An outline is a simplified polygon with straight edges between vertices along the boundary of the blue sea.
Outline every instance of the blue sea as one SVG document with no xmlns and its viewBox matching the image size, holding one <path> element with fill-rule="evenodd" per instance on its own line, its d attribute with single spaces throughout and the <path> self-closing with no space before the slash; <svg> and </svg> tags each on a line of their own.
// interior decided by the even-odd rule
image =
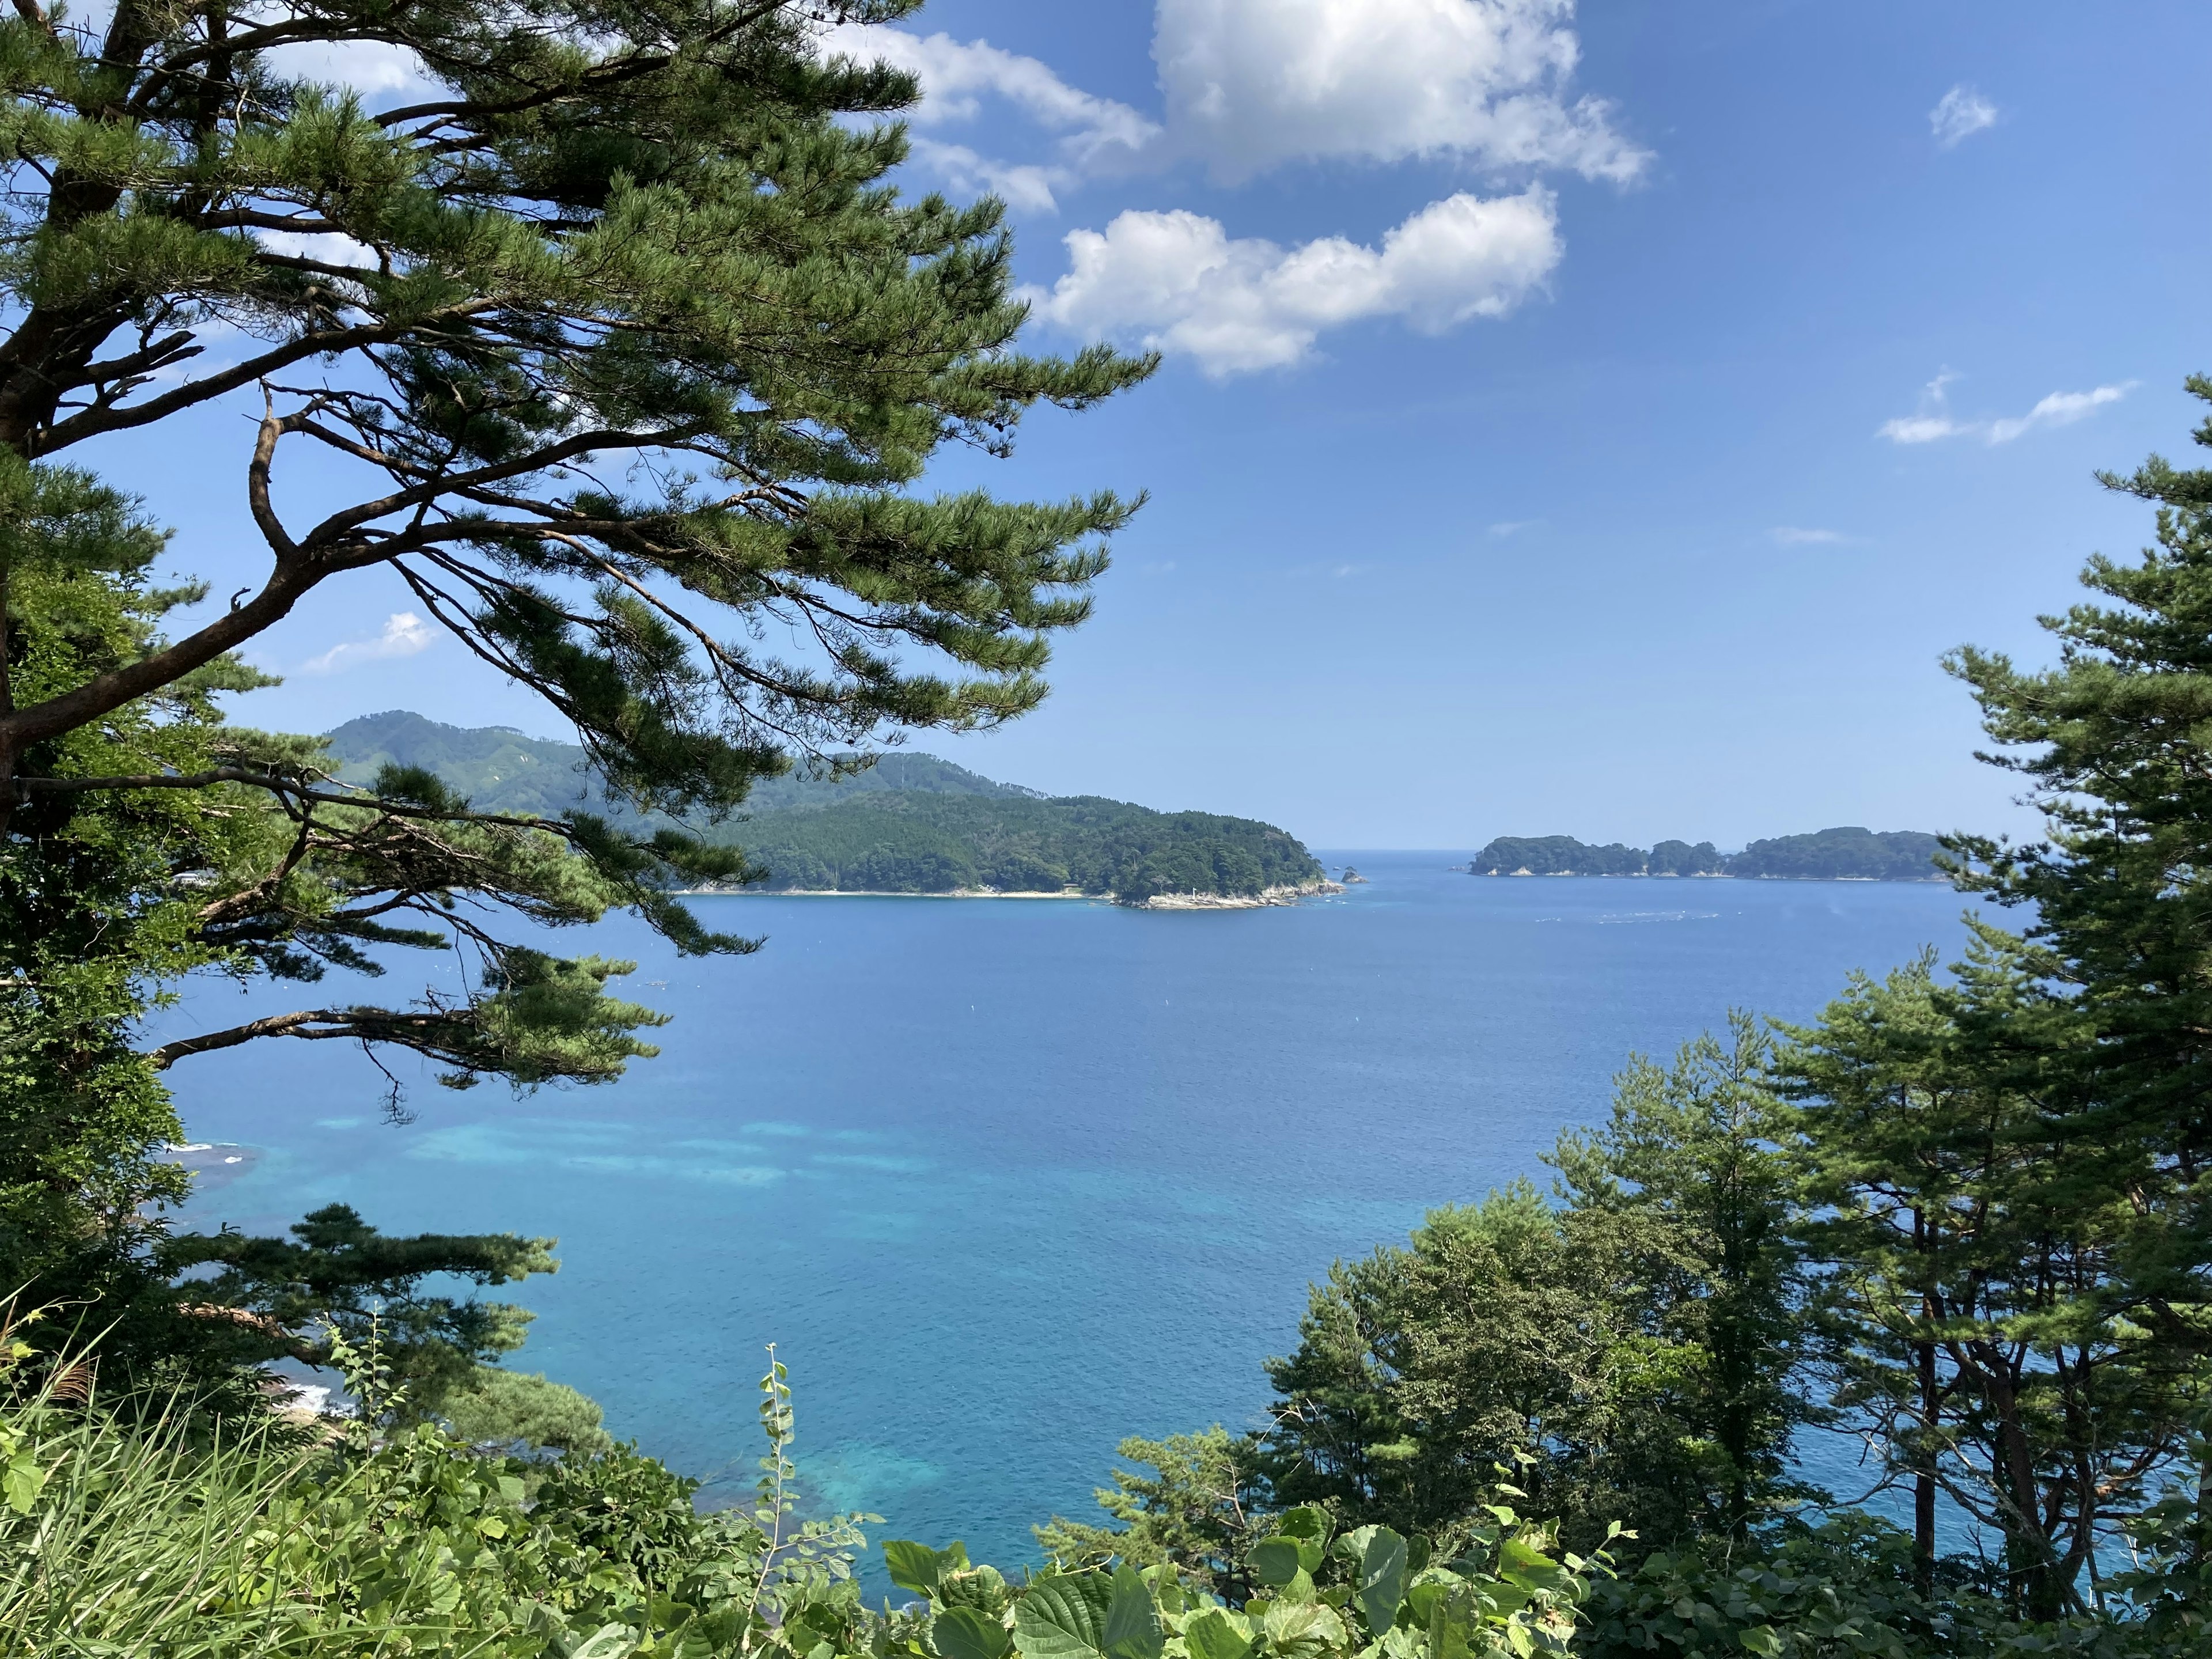
<svg viewBox="0 0 2212 1659">
<path fill-rule="evenodd" d="M 386 1231 L 509 1231 L 558 1237 L 561 1273 L 491 1292 L 538 1310 L 521 1365 L 577 1386 L 604 1404 L 611 1428 L 735 1501 L 760 1456 L 756 1385 L 772 1342 L 797 1389 L 798 1459 L 813 1505 L 880 1513 L 879 1535 L 965 1540 L 978 1559 L 1033 1560 L 1030 1525 L 1056 1512 L 1088 1517 L 1121 1437 L 1258 1421 L 1269 1397 L 1261 1363 L 1293 1346 L 1308 1285 L 1337 1260 L 1402 1238 L 1426 1208 L 1533 1174 L 1561 1127 L 1597 1120 L 1631 1052 L 1665 1055 L 1739 1006 L 1791 1019 L 1812 1016 L 1855 969 L 1884 972 L 1929 945 L 1956 954 L 1967 901 L 1942 884 L 1470 878 L 1464 853 L 1335 853 L 1370 879 L 1339 896 L 1266 910 L 1151 914 L 1080 901 L 738 896 L 696 901 L 712 926 L 767 938 L 754 957 L 686 961 L 627 919 L 562 942 L 639 962 L 626 992 L 671 1014 L 660 1054 L 613 1085 L 514 1096 L 499 1085 L 453 1093 L 406 1066 L 408 1123 L 386 1121 L 383 1078 L 357 1049 L 276 1041 L 181 1063 L 172 1076 L 205 1175 L 187 1219 L 275 1231 L 316 1205 L 344 1200 Z M 163 1036 L 358 994 L 337 975 L 319 987 L 200 991 L 162 1019 Z M 369 994 L 404 1000 L 422 969 L 405 963 Z"/>
</svg>

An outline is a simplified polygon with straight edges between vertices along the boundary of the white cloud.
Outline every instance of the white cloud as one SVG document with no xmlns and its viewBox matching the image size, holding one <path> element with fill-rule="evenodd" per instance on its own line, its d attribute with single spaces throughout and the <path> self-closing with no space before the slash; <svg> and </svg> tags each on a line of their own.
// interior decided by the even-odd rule
<svg viewBox="0 0 2212 1659">
<path fill-rule="evenodd" d="M 1013 164 L 983 156 L 969 147 L 918 137 L 910 141 L 912 156 L 957 192 L 972 194 L 988 191 L 997 195 L 1015 209 L 1048 211 L 1057 208 L 1055 191 L 1073 181 L 1074 174 L 1066 168 L 1029 164 Z"/>
<path fill-rule="evenodd" d="M 301 665 L 301 672 L 317 674 L 334 673 L 360 662 L 412 656 L 428 647 L 434 641 L 435 633 L 419 616 L 409 611 L 389 615 L 380 635 L 374 639 L 343 642 Z"/>
<path fill-rule="evenodd" d="M 377 251 L 349 237 L 337 233 L 304 233 L 274 230 L 257 230 L 252 234 L 256 240 L 271 252 L 291 257 L 310 258 L 323 264 L 373 269 L 379 264 Z"/>
<path fill-rule="evenodd" d="M 2121 400 L 2135 383 L 2101 386 L 2083 392 L 2052 392 L 2039 401 L 2025 416 L 1997 420 L 1990 423 L 1988 441 L 1992 444 L 2008 442 L 2037 426 L 2064 426 L 2086 417 L 2098 407 Z"/>
<path fill-rule="evenodd" d="M 407 100 L 441 91 L 441 84 L 429 77 L 419 58 L 409 50 L 386 42 L 357 40 L 334 42 L 302 42 L 276 47 L 265 54 L 264 61 L 272 73 L 285 78 L 313 81 L 350 88 L 372 103 L 391 101 L 389 94 L 403 94 Z"/>
<path fill-rule="evenodd" d="M 1999 111 L 1971 86 L 1962 83 L 1953 86 L 1929 113 L 1930 129 L 1940 148 L 1953 148 L 1966 138 L 1996 124 Z"/>
<path fill-rule="evenodd" d="M 925 97 L 908 119 L 924 130 L 976 118 L 988 98 L 1001 100 L 1059 136 L 1057 167 L 990 161 L 962 145 L 920 141 L 915 159 L 957 189 L 993 188 L 1018 205 L 1050 206 L 1055 192 L 1084 173 L 1195 160 L 1231 183 L 1294 161 L 1340 160 L 1373 163 L 1438 155 L 1493 169 L 1565 169 L 1626 185 L 1642 174 L 1651 156 L 1613 130 L 1608 103 L 1568 91 L 1579 52 L 1571 0 L 1156 0 L 1153 54 L 1165 100 L 1164 121 L 1072 86 L 1041 60 L 940 33 L 925 37 L 886 26 L 841 25 L 823 31 L 825 50 L 890 62 L 920 76 Z"/>
<path fill-rule="evenodd" d="M 1512 536 L 1528 528 L 1539 526 L 1546 521 L 1541 520 L 1494 522 L 1487 526 L 1488 534 L 1496 538 L 1505 538 Z"/>
<path fill-rule="evenodd" d="M 1208 374 L 1218 376 L 1292 363 L 1307 355 L 1322 330 L 1376 317 L 1397 316 L 1424 332 L 1439 332 L 1474 318 L 1502 316 L 1545 280 L 1561 258 L 1553 198 L 1534 186 L 1522 194 L 1486 200 L 1464 192 L 1431 204 L 1386 234 L 1379 250 L 1331 236 L 1287 250 L 1263 239 L 1229 239 L 1219 222 L 1187 211 L 1121 213 L 1102 232 L 1079 230 L 1066 237 L 1073 269 L 1049 290 L 1026 293 L 1037 314 L 1073 332 L 1112 337 L 1194 356 Z"/>
<path fill-rule="evenodd" d="M 1774 527 L 1770 533 L 1777 544 L 1786 546 L 1842 544 L 1850 538 L 1839 532 L 1832 530 L 1784 526 Z"/>
<path fill-rule="evenodd" d="M 2051 393 L 2038 402 L 2024 416 L 1961 421 L 1949 414 L 1946 388 L 1957 376 L 1947 371 L 1930 381 L 1922 394 L 1920 409 L 1914 416 L 1893 418 L 1878 428 L 1877 435 L 1902 445 L 1915 445 L 1962 436 L 1978 436 L 1991 446 L 2010 442 L 2033 428 L 2069 425 L 2087 416 L 2098 408 L 2121 400 L 2136 382 L 2100 386 L 2086 392 Z"/>
<path fill-rule="evenodd" d="M 925 129 L 975 119 L 987 95 L 1003 100 L 1060 137 L 1057 147 L 1064 165 L 1017 164 L 986 158 L 965 146 L 923 138 L 914 142 L 913 158 L 957 191 L 992 190 L 1017 208 L 1048 210 L 1055 206 L 1054 192 L 1077 177 L 1072 168 L 1111 165 L 1144 152 L 1160 137 L 1158 125 L 1127 105 L 1073 88 L 1041 60 L 994 47 L 987 41 L 960 42 L 942 33 L 923 37 L 895 28 L 846 24 L 823 31 L 824 50 L 866 60 L 882 60 L 917 75 L 923 85 L 923 101 L 907 116 L 912 125 Z"/>
<path fill-rule="evenodd" d="M 1200 156 L 1218 176 L 1234 182 L 1291 161 L 1334 158 L 1386 162 L 1416 156 L 1452 156 L 1491 167 L 1552 167 L 1626 184 L 1643 173 L 1651 157 L 1612 129 L 1610 106 L 1592 97 L 1569 102 L 1567 86 L 1579 55 L 1571 0 L 1158 0 L 1153 52 L 1166 102 L 1170 142 L 1177 153 Z"/>
<path fill-rule="evenodd" d="M 1878 434 L 1899 444 L 1912 445 L 1933 441 L 1976 430 L 1972 424 L 1960 423 L 1944 416 L 1917 416 L 1893 418 L 1878 429 Z"/>
</svg>

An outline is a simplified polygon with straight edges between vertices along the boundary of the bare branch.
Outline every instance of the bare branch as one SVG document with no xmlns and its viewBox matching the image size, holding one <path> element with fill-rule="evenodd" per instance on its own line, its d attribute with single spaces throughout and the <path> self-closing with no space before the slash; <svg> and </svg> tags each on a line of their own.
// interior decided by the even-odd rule
<svg viewBox="0 0 2212 1659">
<path fill-rule="evenodd" d="M 130 408 L 97 408 L 83 411 L 33 435 L 28 443 L 33 456 L 44 456 L 97 434 L 147 425 L 265 378 L 269 374 L 311 356 L 338 354 L 376 344 L 391 343 L 412 336 L 434 334 L 437 322 L 462 320 L 495 308 L 498 301 L 484 299 L 447 307 L 419 319 L 316 331 Z"/>
</svg>

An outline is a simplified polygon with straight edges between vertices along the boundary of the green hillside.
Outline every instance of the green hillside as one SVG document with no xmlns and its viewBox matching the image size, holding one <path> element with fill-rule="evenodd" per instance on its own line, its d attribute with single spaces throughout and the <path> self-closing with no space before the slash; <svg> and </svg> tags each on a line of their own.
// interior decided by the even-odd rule
<svg viewBox="0 0 2212 1659">
<path fill-rule="evenodd" d="M 1246 897 L 1320 882 L 1322 869 L 1295 837 L 1266 823 L 1197 811 L 1164 812 L 1092 796 L 1054 798 L 983 776 L 929 755 L 890 753 L 864 772 L 836 781 L 791 775 L 757 787 L 744 818 L 698 827 L 707 839 L 740 846 L 770 874 L 766 889 L 948 894 L 955 890 L 1079 891 L 1136 903 L 1167 893 Z M 421 765 L 468 795 L 481 811 L 550 815 L 598 802 L 580 748 L 501 728 L 459 728 L 400 710 L 353 720 L 327 738 L 345 781 L 363 782 L 383 763 Z"/>
<path fill-rule="evenodd" d="M 1298 842 L 1279 829 L 1255 821 L 1195 811 L 1165 813 L 1097 797 L 1012 798 L 912 791 L 884 791 L 834 805 L 761 813 L 708 833 L 736 842 L 771 872 L 770 888 L 944 893 L 959 889 L 1054 892 L 1067 887 L 1136 902 L 1167 892 L 1244 896 L 1321 880 L 1322 869 Z"/>
</svg>

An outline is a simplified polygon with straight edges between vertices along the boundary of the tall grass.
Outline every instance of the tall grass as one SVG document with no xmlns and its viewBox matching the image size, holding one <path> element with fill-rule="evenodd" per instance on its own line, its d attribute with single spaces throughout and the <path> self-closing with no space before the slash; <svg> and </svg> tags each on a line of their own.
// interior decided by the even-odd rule
<svg viewBox="0 0 2212 1659">
<path fill-rule="evenodd" d="M 15 1365 L 29 1352 L 0 1326 L 0 1654 L 41 1658 L 252 1659 L 256 1656 L 566 1652 L 559 1617 L 545 1613 L 483 1543 L 527 1533 L 521 1482 L 433 1428 L 372 1446 L 363 1429 L 337 1444 L 272 1415 L 211 1415 L 180 1397 L 112 1412 L 86 1386 L 90 1364 L 58 1364 L 27 1384 Z"/>
<path fill-rule="evenodd" d="M 211 1413 L 183 1397 L 109 1410 L 84 1382 L 89 1363 L 28 1371 L 29 1346 L 11 1339 L 0 1303 L 0 1654 L 6 1659 L 375 1659 L 410 1654 L 480 1659 L 619 1659 L 639 1652 L 687 1659 L 774 1649 L 785 1659 L 817 1648 L 817 1635 L 794 1653 L 781 1634 L 784 1603 L 835 1608 L 842 1630 L 858 1614 L 849 1553 L 861 1540 L 845 1523 L 808 1522 L 788 1539 L 765 1534 L 754 1517 L 697 1512 L 695 1483 L 627 1448 L 526 1460 L 473 1446 L 436 1422 L 407 1425 L 377 1354 L 335 1346 L 363 1411 L 344 1426 L 310 1433 L 267 1413 Z"/>
</svg>

